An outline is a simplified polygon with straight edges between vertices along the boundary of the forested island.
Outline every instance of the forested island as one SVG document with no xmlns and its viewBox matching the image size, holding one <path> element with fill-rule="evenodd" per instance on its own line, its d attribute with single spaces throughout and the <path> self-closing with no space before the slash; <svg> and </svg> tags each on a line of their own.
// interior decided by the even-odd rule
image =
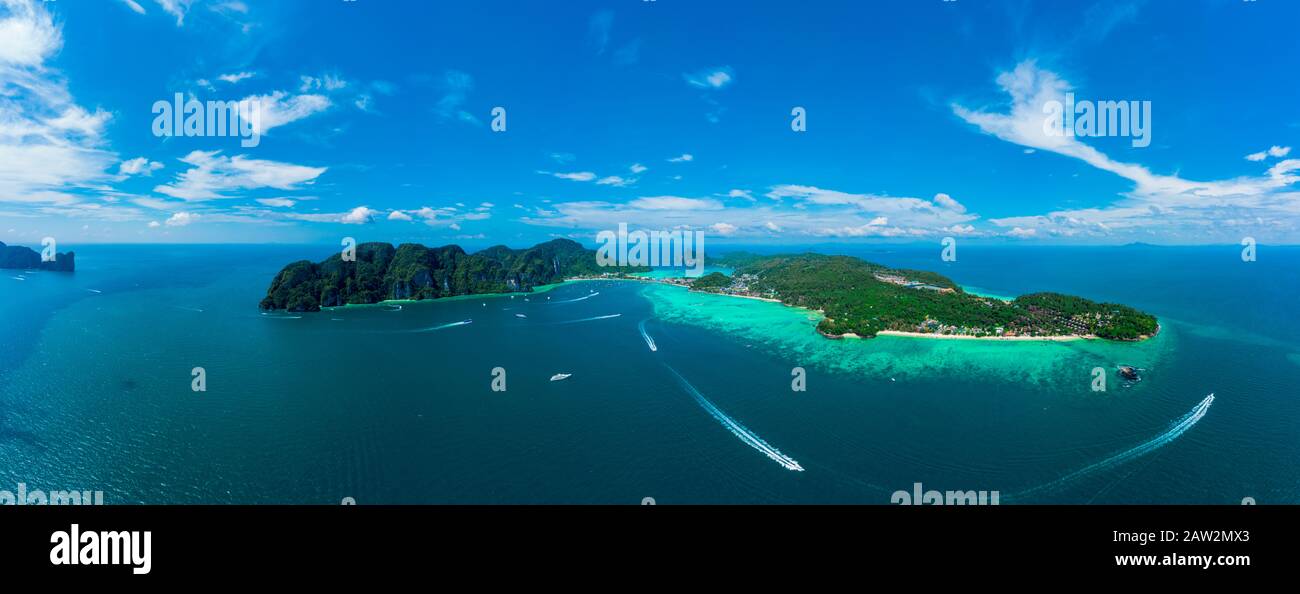
<svg viewBox="0 0 1300 594">
<path fill-rule="evenodd" d="M 1010 301 L 971 295 L 947 277 L 933 272 L 890 268 L 851 257 L 814 254 L 767 256 L 739 254 L 711 260 L 734 269 L 731 276 L 715 272 L 690 282 L 691 290 L 778 300 L 785 304 L 821 311 L 825 315 L 816 329 L 831 338 L 849 335 L 872 337 L 883 331 L 972 338 L 1013 337 L 1087 337 L 1131 341 L 1146 339 L 1158 332 L 1157 318 L 1125 305 L 1095 302 L 1084 298 L 1054 293 L 1027 294 Z"/>
<path fill-rule="evenodd" d="M 52 261 L 42 261 L 40 253 L 27 247 L 19 246 L 9 246 L 0 241 L 0 269 L 45 270 L 49 271 L 70 272 L 75 271 L 75 252 L 56 253 Z"/>
<path fill-rule="evenodd" d="M 619 276 L 649 270 L 643 267 L 604 268 L 597 265 L 595 252 L 572 240 L 556 239 L 525 249 L 512 249 L 505 246 L 494 246 L 470 255 L 457 245 L 430 248 L 417 244 L 362 243 L 356 246 L 355 261 L 344 261 L 340 252 L 319 263 L 303 260 L 289 264 L 277 274 L 259 308 L 265 310 L 286 310 L 294 312 L 314 312 L 322 308 L 353 304 L 372 304 L 387 300 L 415 300 L 488 293 L 528 292 L 535 287 L 577 277 Z"/>
</svg>

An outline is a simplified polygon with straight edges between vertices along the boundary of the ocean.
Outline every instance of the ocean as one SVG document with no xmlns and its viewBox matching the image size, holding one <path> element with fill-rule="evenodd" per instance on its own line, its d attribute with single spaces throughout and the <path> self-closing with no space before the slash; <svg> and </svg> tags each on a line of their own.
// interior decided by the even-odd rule
<svg viewBox="0 0 1300 594">
<path fill-rule="evenodd" d="M 1142 343 L 965 341 L 902 337 L 832 341 L 815 333 L 816 313 L 762 301 L 691 293 L 679 287 L 639 281 L 577 281 L 533 293 L 340 308 L 319 313 L 263 315 L 256 306 L 277 271 L 290 261 L 328 257 L 333 246 L 78 245 L 75 274 L 0 270 L 0 490 L 101 490 L 106 503 L 242 503 L 367 504 L 576 503 L 580 504 L 793 503 L 889 504 L 896 490 L 997 491 L 1002 504 L 1081 503 L 1300 503 L 1300 316 L 1293 315 L 1300 289 L 1300 248 L 1260 246 L 1258 262 L 1241 262 L 1240 247 L 963 247 L 951 263 L 930 247 L 835 246 L 831 249 L 883 264 L 941 272 L 975 293 L 1005 296 L 1052 290 L 1136 306 L 1160 318 L 1161 334 Z M 1127 386 L 1113 371 L 1121 363 L 1142 368 L 1142 380 Z M 1105 369 L 1106 391 L 1093 391 L 1096 367 Z M 202 368 L 205 391 L 194 391 L 194 369 Z M 791 389 L 798 374 L 807 390 Z"/>
</svg>

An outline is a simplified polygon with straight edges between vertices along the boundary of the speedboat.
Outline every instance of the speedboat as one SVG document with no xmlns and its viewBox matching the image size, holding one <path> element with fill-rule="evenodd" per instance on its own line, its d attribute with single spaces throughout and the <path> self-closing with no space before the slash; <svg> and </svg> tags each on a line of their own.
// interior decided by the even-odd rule
<svg viewBox="0 0 1300 594">
<path fill-rule="evenodd" d="M 557 373 L 550 378 L 550 381 L 558 381 L 563 380 L 570 377 L 573 374 L 561 373 Z"/>
</svg>

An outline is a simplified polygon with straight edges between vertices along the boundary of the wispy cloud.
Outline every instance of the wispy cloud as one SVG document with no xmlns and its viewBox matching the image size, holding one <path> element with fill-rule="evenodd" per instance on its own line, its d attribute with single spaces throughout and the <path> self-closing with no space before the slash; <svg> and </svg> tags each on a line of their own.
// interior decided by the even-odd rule
<svg viewBox="0 0 1300 594">
<path fill-rule="evenodd" d="M 146 13 L 145 9 L 137 2 L 134 0 L 121 0 L 122 3 L 135 12 L 142 15 Z"/>
<path fill-rule="evenodd" d="M 588 30 L 588 41 L 596 50 L 597 54 L 603 54 L 609 42 L 614 16 L 613 12 L 607 10 L 594 13 L 589 21 Z"/>
<path fill-rule="evenodd" d="M 129 176 L 136 175 L 150 176 L 155 171 L 164 167 L 162 163 L 151 161 L 144 157 L 140 157 L 124 161 L 119 166 L 119 175 Z"/>
<path fill-rule="evenodd" d="M 224 74 L 217 76 L 218 80 L 232 84 L 236 84 L 242 81 L 255 76 L 255 73 L 251 72 L 240 72 L 236 73 Z"/>
<path fill-rule="evenodd" d="M 734 74 L 729 65 L 701 70 L 691 73 L 684 73 L 683 77 L 687 83 L 693 87 L 712 90 L 721 89 L 731 84 L 734 80 Z"/>
<path fill-rule="evenodd" d="M 45 61 L 60 51 L 63 45 L 62 31 L 42 3 L 28 0 L 1 0 L 0 5 L 0 202 L 43 203 L 66 205 L 82 202 L 84 197 L 80 192 L 110 179 L 106 169 L 119 161 L 108 149 L 102 134 L 112 114 L 99 109 L 91 111 L 77 104 L 63 78 L 45 67 Z"/>
<path fill-rule="evenodd" d="M 163 11 L 175 17 L 177 27 L 183 26 L 185 17 L 194 1 L 192 0 L 154 0 Z"/>
<path fill-rule="evenodd" d="M 470 112 L 464 109 L 468 94 L 474 87 L 474 80 L 469 74 L 456 70 L 447 70 L 444 74 L 442 84 L 444 94 L 434 106 L 434 113 L 444 120 L 455 120 L 475 125 L 482 124 L 480 120 Z"/>
<path fill-rule="evenodd" d="M 236 197 L 235 192 L 265 188 L 284 190 L 294 190 L 313 182 L 327 170 L 323 167 L 310 167 L 267 160 L 251 159 L 243 155 L 231 157 L 221 155 L 219 151 L 194 151 L 179 160 L 193 167 L 178 175 L 173 183 L 156 186 L 155 192 L 188 201 L 200 201 Z"/>
<path fill-rule="evenodd" d="M 1050 101 L 1065 101 L 1065 93 L 1073 87 L 1056 73 L 1038 67 L 1034 61 L 1026 61 L 997 77 L 997 84 L 1011 99 L 1009 109 L 971 109 L 955 103 L 952 107 L 955 114 L 984 133 L 1017 145 L 1058 153 L 1133 182 L 1133 189 L 1106 207 L 1051 211 L 1045 214 L 990 219 L 997 226 L 1040 230 L 1039 236 L 1107 235 L 1158 226 L 1165 232 L 1194 234 L 1200 242 L 1210 235 L 1233 237 L 1232 227 L 1260 228 L 1279 224 L 1294 232 L 1300 208 L 1300 194 L 1289 187 L 1300 180 L 1300 159 L 1281 160 L 1261 175 L 1206 181 L 1189 180 L 1179 176 L 1156 174 L 1143 165 L 1116 160 L 1073 136 L 1048 134 L 1044 127 L 1044 106 Z M 1289 152 L 1283 147 L 1275 147 L 1281 156 Z"/>
<path fill-rule="evenodd" d="M 598 178 L 595 173 L 587 171 L 575 172 L 558 172 L 538 171 L 539 174 L 548 175 L 558 178 L 572 181 L 585 182 L 592 181 Z"/>
<path fill-rule="evenodd" d="M 520 220 L 531 225 L 589 230 L 612 228 L 620 222 L 634 221 L 644 228 L 679 228 L 703 230 L 726 237 L 769 237 L 778 233 L 784 236 L 818 238 L 834 237 L 931 238 L 952 234 L 955 227 L 967 235 L 979 233 L 969 222 L 979 219 L 950 197 L 935 200 L 850 193 L 799 185 L 782 185 L 769 188 L 770 200 L 758 203 L 744 190 L 732 190 L 724 195 L 746 199 L 743 203 L 728 205 L 713 197 L 645 196 L 623 202 L 607 201 L 576 201 L 555 203 L 544 209 L 536 209 Z"/>
<path fill-rule="evenodd" d="M 332 105 L 331 99 L 325 95 L 311 94 L 291 95 L 283 91 L 276 91 L 268 95 L 250 96 L 244 99 L 257 103 L 260 117 L 254 120 L 255 133 L 263 135 L 275 128 L 300 120 L 329 109 Z"/>
<path fill-rule="evenodd" d="M 1284 147 L 1273 144 L 1269 149 L 1247 155 L 1245 159 L 1249 161 L 1258 162 L 1263 161 L 1270 157 L 1274 157 L 1279 158 L 1284 157 L 1290 153 L 1291 147 Z"/>
</svg>

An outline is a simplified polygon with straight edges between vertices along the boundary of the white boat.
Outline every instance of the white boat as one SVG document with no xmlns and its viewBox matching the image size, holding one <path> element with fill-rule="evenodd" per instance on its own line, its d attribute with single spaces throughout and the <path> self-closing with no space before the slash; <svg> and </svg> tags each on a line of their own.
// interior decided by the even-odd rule
<svg viewBox="0 0 1300 594">
<path fill-rule="evenodd" d="M 558 381 L 563 380 L 570 377 L 573 374 L 561 373 L 557 373 L 550 378 L 550 381 Z"/>
<path fill-rule="evenodd" d="M 524 314 L 518 313 L 514 315 L 516 316 L 514 317 L 522 318 L 526 318 L 528 317 Z"/>
</svg>

